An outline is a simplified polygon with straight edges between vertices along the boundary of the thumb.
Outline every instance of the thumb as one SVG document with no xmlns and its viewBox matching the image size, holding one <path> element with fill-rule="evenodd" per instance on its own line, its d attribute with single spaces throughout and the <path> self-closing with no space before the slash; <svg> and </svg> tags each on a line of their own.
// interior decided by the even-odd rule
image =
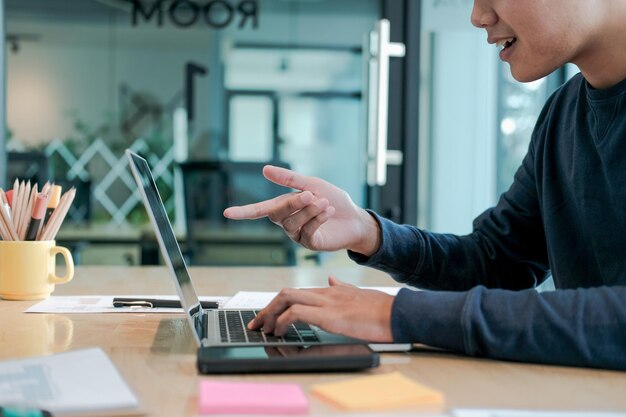
<svg viewBox="0 0 626 417">
<path fill-rule="evenodd" d="M 329 275 L 328 280 L 329 286 L 339 286 L 354 287 L 354 286 L 343 281 L 342 281 L 335 277 L 331 275 Z"/>
</svg>

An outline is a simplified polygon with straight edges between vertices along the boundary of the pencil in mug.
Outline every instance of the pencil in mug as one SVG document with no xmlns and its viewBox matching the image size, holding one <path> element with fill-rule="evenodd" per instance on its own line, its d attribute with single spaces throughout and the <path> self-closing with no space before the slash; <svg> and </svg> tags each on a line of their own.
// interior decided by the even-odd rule
<svg viewBox="0 0 626 417">
<path fill-rule="evenodd" d="M 0 240 L 7 241 L 13 240 L 12 239 L 8 230 L 5 225 L 4 218 L 5 217 L 0 217 Z"/>
<path fill-rule="evenodd" d="M 36 183 L 31 189 L 29 195 L 28 202 L 25 206 L 25 211 L 22 218 L 21 231 L 19 235 L 21 240 L 26 240 L 26 236 L 29 228 L 32 216 L 34 206 L 36 198 L 38 195 L 38 187 Z"/>
<path fill-rule="evenodd" d="M 12 210 L 12 218 L 14 227 L 19 237 L 19 226 L 21 218 L 22 206 L 23 197 L 25 186 L 25 182 L 19 182 L 17 179 L 14 185 L 13 201 Z"/>
<path fill-rule="evenodd" d="M 19 239 L 22 240 L 24 221 L 25 216 L 27 216 L 27 209 L 30 196 L 31 186 L 30 181 L 26 182 L 22 181 L 19 188 L 20 195 L 19 196 L 19 217 L 16 219 L 14 219 L 14 225 L 16 229 Z"/>
<path fill-rule="evenodd" d="M 11 216 L 10 199 L 4 191 L 4 190 L 0 188 L 0 198 L 1 202 L 0 205 L 2 206 L 1 209 L 3 209 L 8 215 L 10 219 Z"/>
<path fill-rule="evenodd" d="M 70 190 L 63 194 L 59 202 L 59 204 L 50 217 L 50 218 L 44 227 L 40 240 L 44 241 L 49 240 L 54 240 L 59 229 L 68 212 L 76 193 L 76 189 L 72 187 Z"/>
<path fill-rule="evenodd" d="M 4 217 L 0 217 L 0 240 L 11 240 L 8 230 L 5 225 Z M 6 207 L 8 207 L 8 202 L 4 190 L 0 187 L 0 206 L 1 204 L 0 210 L 4 213 L 11 213 L 6 211 Z"/>
<path fill-rule="evenodd" d="M 20 183 L 18 190 L 17 208 L 16 215 L 13 219 L 15 229 L 17 230 L 18 239 L 20 239 L 21 234 L 22 222 L 24 213 L 26 210 L 26 208 L 28 197 L 26 190 L 27 186 L 23 179 Z"/>
<path fill-rule="evenodd" d="M 2 230 L 3 240 L 18 240 L 17 232 L 15 230 L 14 225 L 8 213 L 4 210 L 0 210 L 0 227 Z"/>
</svg>

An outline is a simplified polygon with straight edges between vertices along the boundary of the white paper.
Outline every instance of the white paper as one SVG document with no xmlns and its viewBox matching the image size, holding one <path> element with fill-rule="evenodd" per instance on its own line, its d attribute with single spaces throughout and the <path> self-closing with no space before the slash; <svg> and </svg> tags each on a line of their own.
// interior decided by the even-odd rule
<svg viewBox="0 0 626 417">
<path fill-rule="evenodd" d="M 237 293 L 225 303 L 223 308 L 230 309 L 261 309 L 267 306 L 278 293 L 279 292 L 259 292 L 241 291 Z M 381 291 L 394 296 L 397 294 L 402 287 L 359 287 L 363 289 L 369 289 Z M 303 288 L 314 288 L 312 287 L 300 287 Z"/>
<path fill-rule="evenodd" d="M 277 295 L 277 292 L 257 292 L 239 291 L 227 302 L 225 303 L 224 308 L 229 309 L 261 309 L 268 305 L 271 300 Z"/>
<path fill-rule="evenodd" d="M 179 298 L 176 296 L 154 295 L 118 295 L 112 296 L 94 295 L 92 296 L 52 296 L 36 304 L 25 310 L 26 313 L 183 313 L 183 308 L 159 308 L 137 307 L 113 307 L 113 297 L 135 298 L 133 299 L 149 298 L 175 300 Z M 200 301 L 217 301 L 221 307 L 229 300 L 230 297 L 216 296 L 199 297 Z"/>
<path fill-rule="evenodd" d="M 32 407 L 46 409 L 55 415 L 59 414 L 119 412 L 123 410 L 138 410 L 139 402 L 106 354 L 99 347 L 46 356 L 0 362 L 0 404 L 16 406 Z"/>
<path fill-rule="evenodd" d="M 452 415 L 455 417 L 626 417 L 626 413 L 601 412 L 587 411 L 541 411 L 519 410 L 484 409 L 483 409 L 457 409 L 452 411 Z"/>
</svg>

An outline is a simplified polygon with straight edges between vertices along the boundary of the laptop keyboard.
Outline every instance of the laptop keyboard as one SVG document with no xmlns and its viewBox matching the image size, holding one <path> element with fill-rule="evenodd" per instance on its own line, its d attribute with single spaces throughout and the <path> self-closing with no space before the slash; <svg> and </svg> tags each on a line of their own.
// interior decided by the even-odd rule
<svg viewBox="0 0 626 417">
<path fill-rule="evenodd" d="M 303 323 L 295 323 L 290 325 L 284 336 L 276 336 L 256 330 L 248 330 L 246 326 L 256 315 L 259 311 L 245 310 L 241 311 L 235 310 L 220 310 L 218 313 L 220 332 L 222 342 L 242 343 L 290 343 L 294 342 L 309 343 L 319 342 L 319 339 L 310 325 Z"/>
</svg>

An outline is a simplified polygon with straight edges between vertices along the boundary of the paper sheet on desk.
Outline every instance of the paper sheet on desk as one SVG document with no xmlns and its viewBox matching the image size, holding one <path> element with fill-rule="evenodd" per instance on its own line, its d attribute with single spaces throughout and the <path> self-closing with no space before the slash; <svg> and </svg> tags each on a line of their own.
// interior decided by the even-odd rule
<svg viewBox="0 0 626 417">
<path fill-rule="evenodd" d="M 154 295 L 117 295 L 113 296 L 96 295 L 92 296 L 52 296 L 36 304 L 25 310 L 26 313 L 183 313 L 182 308 L 157 308 L 135 307 L 113 307 L 113 297 L 125 297 L 138 299 L 143 298 L 153 298 L 174 300 L 179 298 L 176 296 Z M 217 296 L 207 297 L 198 297 L 202 301 L 217 301 L 221 307 L 229 300 L 229 297 Z"/>
<path fill-rule="evenodd" d="M 258 292 L 240 291 L 232 297 L 224 304 L 224 308 L 237 309 L 261 309 L 267 306 L 278 293 L 279 292 Z M 381 291 L 391 295 L 395 296 L 402 287 L 360 287 L 364 289 L 371 289 Z M 311 287 L 300 287 L 303 288 L 313 288 Z"/>
<path fill-rule="evenodd" d="M 99 348 L 93 348 L 46 356 L 0 362 L 0 404 L 43 408 L 55 415 L 74 414 L 85 414 L 110 415 L 114 413 L 136 413 L 139 408 L 139 402 L 104 351 Z"/>
</svg>

